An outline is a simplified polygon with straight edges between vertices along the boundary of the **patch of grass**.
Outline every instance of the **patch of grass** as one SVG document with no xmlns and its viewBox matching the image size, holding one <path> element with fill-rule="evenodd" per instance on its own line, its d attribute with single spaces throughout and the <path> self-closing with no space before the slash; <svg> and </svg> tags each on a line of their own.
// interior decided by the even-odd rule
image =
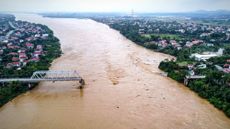
<svg viewBox="0 0 230 129">
<path fill-rule="evenodd" d="M 143 34 L 140 36 L 147 38 L 151 38 L 151 34 Z"/>
<path fill-rule="evenodd" d="M 167 38 L 174 39 L 178 40 L 182 38 L 178 35 L 174 34 L 158 34 L 158 36 L 159 36 L 163 39 Z"/>
<path fill-rule="evenodd" d="M 184 67 L 188 65 L 188 62 L 186 61 L 182 61 L 184 62 L 180 62 L 176 63 L 181 67 Z"/>
<path fill-rule="evenodd" d="M 180 35 L 174 34 L 142 34 L 141 36 L 145 38 L 147 38 L 152 39 L 150 38 L 155 36 L 156 37 L 160 37 L 162 39 L 168 39 L 173 40 L 173 39 L 177 40 L 181 40 L 182 39 Z"/>
</svg>

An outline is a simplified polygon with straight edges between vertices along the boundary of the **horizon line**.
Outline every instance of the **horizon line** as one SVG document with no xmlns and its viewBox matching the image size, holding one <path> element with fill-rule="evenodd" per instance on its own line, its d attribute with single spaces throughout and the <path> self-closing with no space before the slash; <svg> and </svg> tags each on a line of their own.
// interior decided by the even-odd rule
<svg viewBox="0 0 230 129">
<path fill-rule="evenodd" d="M 0 13 L 34 13 L 32 14 L 36 13 L 34 14 L 45 13 L 102 13 L 106 14 L 111 13 L 125 14 L 126 12 L 126 14 L 132 12 L 130 11 L 131 12 L 123 11 L 107 11 L 109 12 L 105 11 L 107 12 L 95 11 L 39 11 L 35 12 L 31 11 L 0 11 Z M 150 12 L 146 11 L 147 12 L 141 11 L 137 11 L 135 12 L 134 10 L 134 13 L 141 14 L 148 14 L 146 13 L 154 14 L 158 14 L 162 13 L 160 14 L 173 13 L 189 13 L 204 12 L 216 12 L 220 11 L 224 12 L 225 11 L 230 12 L 230 10 L 223 9 L 209 10 L 204 10 L 200 9 L 202 10 L 186 11 L 177 11 L 179 12 L 169 11 L 165 12 L 161 11 L 157 12 L 158 11 L 154 12 Z"/>
</svg>

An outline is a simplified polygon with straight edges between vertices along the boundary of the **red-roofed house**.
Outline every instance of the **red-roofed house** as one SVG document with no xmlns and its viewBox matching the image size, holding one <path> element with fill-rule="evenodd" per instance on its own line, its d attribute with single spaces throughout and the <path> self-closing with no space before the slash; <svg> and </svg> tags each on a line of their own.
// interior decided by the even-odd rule
<svg viewBox="0 0 230 129">
<path fill-rule="evenodd" d="M 36 57 L 38 57 L 43 54 L 42 53 L 41 51 L 36 51 L 32 54 Z"/>
<path fill-rule="evenodd" d="M 31 43 L 26 43 L 26 47 L 29 49 L 33 49 L 34 47 L 35 46 Z"/>
<path fill-rule="evenodd" d="M 36 57 L 29 60 L 32 62 L 38 62 L 40 59 Z"/>
<path fill-rule="evenodd" d="M 19 54 L 15 52 L 11 52 L 7 55 L 12 55 L 15 56 Z"/>
<path fill-rule="evenodd" d="M 15 61 L 19 61 L 19 58 L 15 57 L 14 58 L 13 56 L 12 61 L 17 62 Z"/>
<path fill-rule="evenodd" d="M 6 67 L 9 68 L 15 67 L 19 67 L 20 66 L 20 62 L 10 62 L 12 63 L 8 63 Z"/>
<path fill-rule="evenodd" d="M 36 49 L 40 50 L 41 52 L 43 49 L 42 45 L 37 45 Z"/>
</svg>

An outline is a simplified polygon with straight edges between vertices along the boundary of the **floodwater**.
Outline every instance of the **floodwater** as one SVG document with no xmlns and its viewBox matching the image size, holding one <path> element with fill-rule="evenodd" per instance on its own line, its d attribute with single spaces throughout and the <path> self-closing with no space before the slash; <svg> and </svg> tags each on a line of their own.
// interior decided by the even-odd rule
<svg viewBox="0 0 230 129">
<path fill-rule="evenodd" d="M 51 70 L 78 70 L 80 74 L 85 80 L 86 84 L 84 90 L 76 89 L 80 85 L 76 82 L 42 82 L 37 88 L 18 97 L 8 103 L 0 109 L 0 128 L 3 129 L 230 129 L 230 120 L 223 113 L 201 98 L 184 86 L 166 77 L 161 76 L 158 67 L 159 62 L 167 58 L 173 58 L 168 55 L 157 53 L 136 45 L 122 36 L 120 33 L 103 24 L 91 20 L 46 18 L 35 15 L 25 15 L 17 14 L 17 19 L 48 25 L 54 32 L 54 33 L 60 40 L 64 54 L 59 58 L 53 62 Z"/>
</svg>

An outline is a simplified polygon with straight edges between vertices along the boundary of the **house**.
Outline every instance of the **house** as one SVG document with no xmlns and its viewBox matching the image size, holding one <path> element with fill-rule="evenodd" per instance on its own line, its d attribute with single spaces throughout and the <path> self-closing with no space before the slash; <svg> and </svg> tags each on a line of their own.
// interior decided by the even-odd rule
<svg viewBox="0 0 230 129">
<path fill-rule="evenodd" d="M 190 48 L 194 45 L 197 45 L 203 43 L 203 40 L 193 40 L 192 42 L 188 41 L 187 41 L 185 46 Z"/>
<path fill-rule="evenodd" d="M 15 57 L 13 57 L 12 60 L 14 62 L 19 61 L 19 58 Z"/>
<path fill-rule="evenodd" d="M 28 60 L 23 60 L 25 61 L 22 61 L 23 66 L 26 66 L 28 62 Z"/>
<path fill-rule="evenodd" d="M 189 70 L 188 73 L 190 76 L 194 76 L 195 74 L 196 73 L 192 70 Z"/>
<path fill-rule="evenodd" d="M 4 43 L 6 43 L 10 42 L 6 39 L 6 40 L 1 41 Z"/>
<path fill-rule="evenodd" d="M 187 66 L 189 70 L 192 70 L 194 67 L 194 65 L 192 64 L 188 64 Z"/>
<path fill-rule="evenodd" d="M 140 34 L 144 34 L 145 32 L 144 33 L 145 29 L 139 29 L 138 33 Z"/>
<path fill-rule="evenodd" d="M 224 68 L 223 71 L 225 73 L 230 73 L 230 69 L 228 68 Z"/>
<path fill-rule="evenodd" d="M 29 60 L 31 62 L 37 62 L 41 60 L 37 57 L 35 57 Z"/>
<path fill-rule="evenodd" d="M 33 54 L 34 57 L 38 57 L 43 54 L 42 53 L 41 51 L 35 51 Z"/>
<path fill-rule="evenodd" d="M 221 66 L 217 65 L 215 65 L 215 66 L 218 70 L 223 72 L 226 73 L 230 73 L 230 66 L 227 68 L 222 68 Z"/>
<path fill-rule="evenodd" d="M 180 30 L 176 30 L 181 33 L 185 33 L 185 30 L 183 29 L 178 29 Z"/>
<path fill-rule="evenodd" d="M 225 63 L 224 68 L 230 68 L 230 64 L 226 64 Z"/>
<path fill-rule="evenodd" d="M 20 38 L 19 42 L 22 43 L 25 41 L 21 39 Z"/>
<path fill-rule="evenodd" d="M 201 64 L 196 67 L 199 69 L 206 69 L 207 67 L 207 65 L 205 64 Z"/>
<path fill-rule="evenodd" d="M 196 53 L 191 55 L 190 58 L 195 58 L 195 60 L 200 61 L 205 61 L 213 57 L 218 57 L 223 55 L 223 53 L 224 49 L 221 48 L 217 51 L 219 52 L 205 52 L 201 54 Z"/>
<path fill-rule="evenodd" d="M 31 43 L 27 43 L 25 44 L 28 49 L 33 49 L 34 47 L 35 46 Z"/>
<path fill-rule="evenodd" d="M 42 34 L 43 39 L 44 38 L 49 36 L 49 34 Z"/>
<path fill-rule="evenodd" d="M 174 40 L 170 40 L 170 42 L 172 46 L 176 46 L 178 43 Z"/>
<path fill-rule="evenodd" d="M 215 44 L 207 43 L 206 46 L 211 47 L 215 46 L 213 45 Z"/>
<path fill-rule="evenodd" d="M 193 54 L 189 57 L 191 58 L 195 58 L 195 60 L 200 61 L 205 61 L 213 57 L 217 57 L 217 54 L 212 53 L 208 54 L 200 54 L 197 53 Z"/>
<path fill-rule="evenodd" d="M 20 52 L 19 54 L 19 58 L 22 58 L 27 57 L 25 53 L 24 52 Z"/>
<path fill-rule="evenodd" d="M 19 53 L 13 52 L 11 52 L 7 55 L 17 56 L 18 54 Z"/>
<path fill-rule="evenodd" d="M 6 40 L 6 37 L 4 36 L 0 36 L 0 42 L 2 42 Z"/>
<path fill-rule="evenodd" d="M 12 46 L 8 46 L 8 49 L 19 49 L 21 47 L 14 45 L 10 45 Z"/>
<path fill-rule="evenodd" d="M 19 51 L 18 49 L 18 53 L 25 53 L 27 51 L 23 48 L 22 47 Z"/>
<path fill-rule="evenodd" d="M 26 61 L 24 60 L 28 59 L 27 55 L 25 53 L 21 52 L 20 54 L 19 52 L 19 56 L 20 62 Z"/>
<path fill-rule="evenodd" d="M 20 62 L 14 62 L 12 63 L 14 67 L 19 67 L 20 66 Z"/>
<path fill-rule="evenodd" d="M 161 40 L 158 45 L 159 46 L 163 48 L 164 48 L 168 46 L 168 44 L 166 40 Z"/>
<path fill-rule="evenodd" d="M 42 45 L 38 45 L 37 44 L 36 49 L 42 51 L 43 49 Z"/>
<path fill-rule="evenodd" d="M 16 67 L 20 67 L 20 62 L 10 62 L 12 63 L 8 63 L 6 67 L 9 68 Z"/>
<path fill-rule="evenodd" d="M 223 71 L 223 68 L 221 66 L 217 65 L 215 65 L 216 69 L 220 71 Z"/>
<path fill-rule="evenodd" d="M 185 45 L 186 47 L 191 48 L 193 45 L 191 42 L 187 41 Z"/>
<path fill-rule="evenodd" d="M 4 51 L 1 49 L 0 50 L 0 55 L 2 55 Z"/>
<path fill-rule="evenodd" d="M 35 38 L 39 38 L 40 36 L 40 34 L 35 34 L 34 36 Z"/>
</svg>

